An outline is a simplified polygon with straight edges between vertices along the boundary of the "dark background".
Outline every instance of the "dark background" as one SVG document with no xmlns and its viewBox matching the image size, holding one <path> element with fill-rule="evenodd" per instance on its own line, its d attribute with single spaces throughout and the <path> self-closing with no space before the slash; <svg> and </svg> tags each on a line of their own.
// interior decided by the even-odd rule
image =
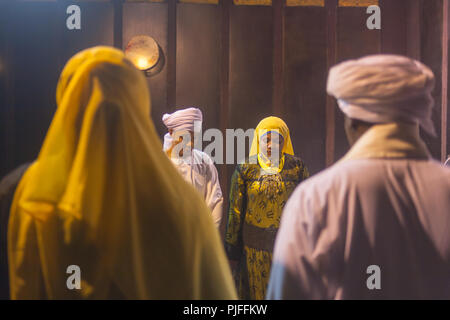
<svg viewBox="0 0 450 320">
<path fill-rule="evenodd" d="M 442 137 L 441 101 L 447 90 L 442 86 L 443 50 L 443 4 L 445 0 L 380 0 L 382 30 L 368 30 L 366 26 L 366 7 L 341 7 L 337 0 L 325 0 L 325 6 L 286 6 L 282 0 L 274 1 L 272 6 L 237 6 L 230 0 L 220 0 L 218 4 L 203 4 L 183 3 L 172 0 L 162 2 L 84 1 L 26 1 L 2 0 L 0 6 L 0 177 L 19 165 L 36 158 L 55 110 L 55 91 L 58 78 L 66 61 L 78 51 L 96 45 L 107 45 L 124 48 L 132 36 L 142 34 L 150 35 L 160 44 L 166 59 L 163 71 L 148 80 L 152 101 L 152 118 L 162 139 L 166 130 L 161 120 L 162 114 L 183 106 L 198 106 L 204 113 L 204 129 L 254 128 L 263 117 L 274 115 L 282 117 L 290 128 L 295 153 L 305 161 L 311 173 L 316 173 L 340 158 L 348 148 L 343 128 L 343 115 L 336 109 L 335 102 L 325 94 L 328 67 L 343 60 L 381 52 L 407 55 L 421 60 L 432 68 L 436 76 L 434 120 L 439 137 L 423 136 L 434 157 L 441 160 L 443 149 L 450 150 L 448 126 L 445 130 L 447 140 L 445 148 L 441 145 Z M 81 7 L 81 30 L 66 30 L 66 9 L 72 3 Z M 227 196 L 229 181 L 234 165 L 218 165 L 223 191 Z"/>
</svg>

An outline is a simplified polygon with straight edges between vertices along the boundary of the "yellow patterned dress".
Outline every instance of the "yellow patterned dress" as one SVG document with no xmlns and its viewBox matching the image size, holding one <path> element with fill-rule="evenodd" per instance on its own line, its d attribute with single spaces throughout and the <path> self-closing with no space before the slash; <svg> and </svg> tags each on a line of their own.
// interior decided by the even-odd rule
<svg viewBox="0 0 450 320">
<path fill-rule="evenodd" d="M 283 208 L 289 197 L 297 185 L 309 176 L 308 170 L 300 159 L 286 153 L 282 170 L 278 174 L 264 175 L 259 164 L 252 157 L 244 164 L 238 165 L 232 177 L 228 219 L 226 234 L 225 245 L 229 259 L 239 261 L 238 273 L 236 278 L 240 299 L 264 300 L 269 278 L 272 259 L 273 246 L 280 221 Z"/>
</svg>

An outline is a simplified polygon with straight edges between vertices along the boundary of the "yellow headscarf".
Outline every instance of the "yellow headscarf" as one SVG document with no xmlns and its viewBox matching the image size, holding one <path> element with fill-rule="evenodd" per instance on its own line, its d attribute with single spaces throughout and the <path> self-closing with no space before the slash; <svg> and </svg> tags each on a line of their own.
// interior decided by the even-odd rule
<svg viewBox="0 0 450 320">
<path fill-rule="evenodd" d="M 8 246 L 11 292 L 12 299 L 36 299 L 43 298 L 66 299 L 80 298 L 95 299 L 119 298 L 134 299 L 234 299 L 236 295 L 231 275 L 219 237 L 206 206 L 194 189 L 182 179 L 161 149 L 161 145 L 149 116 L 151 111 L 146 79 L 124 56 L 121 51 L 107 47 L 96 47 L 81 52 L 73 57 L 64 68 L 57 87 L 57 110 L 37 160 L 26 172 L 15 193 L 8 229 Z M 66 273 L 70 265 L 80 266 L 81 274 L 81 290 L 69 290 L 66 282 L 70 275 Z"/>
<path fill-rule="evenodd" d="M 251 147 L 250 152 L 250 156 L 258 155 L 258 161 L 260 165 L 264 170 L 280 172 L 282 170 L 284 163 L 284 154 L 294 155 L 292 143 L 290 137 L 289 129 L 284 121 L 278 117 L 270 116 L 260 121 L 256 128 Z M 282 156 L 278 168 L 272 168 L 260 153 L 259 150 L 259 146 L 260 140 L 263 135 L 270 131 L 275 131 L 283 137 L 284 141 L 283 147 L 281 151 Z"/>
</svg>

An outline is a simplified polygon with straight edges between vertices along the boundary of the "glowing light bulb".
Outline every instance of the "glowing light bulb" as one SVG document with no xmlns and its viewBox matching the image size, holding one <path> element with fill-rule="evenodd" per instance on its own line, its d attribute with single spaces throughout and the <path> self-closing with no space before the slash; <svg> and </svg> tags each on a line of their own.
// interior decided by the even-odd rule
<svg viewBox="0 0 450 320">
<path fill-rule="evenodd" d="M 133 63 L 138 69 L 143 71 L 148 70 L 156 65 L 159 59 L 159 49 L 158 45 L 154 39 L 148 36 L 139 35 L 132 38 L 127 45 L 125 50 L 125 54 Z"/>
<path fill-rule="evenodd" d="M 146 58 L 144 57 L 140 57 L 140 59 L 139 57 L 136 64 L 137 66 L 140 70 L 145 70 L 149 68 L 150 67 L 148 62 Z"/>
</svg>

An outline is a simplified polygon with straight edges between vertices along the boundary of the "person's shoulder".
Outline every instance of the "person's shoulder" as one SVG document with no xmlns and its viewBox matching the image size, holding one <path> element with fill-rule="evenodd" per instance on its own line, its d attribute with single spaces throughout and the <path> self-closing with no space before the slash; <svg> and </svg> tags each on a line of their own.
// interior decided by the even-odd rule
<svg viewBox="0 0 450 320">
<path fill-rule="evenodd" d="M 298 167 L 304 167 L 305 165 L 304 161 L 299 157 L 294 155 L 286 154 L 284 154 L 285 160 L 285 167 L 291 168 Z"/>
<path fill-rule="evenodd" d="M 210 156 L 206 153 L 197 149 L 193 149 L 194 159 L 200 163 L 201 164 L 209 165 L 213 165 L 214 163 L 214 162 Z"/>
<path fill-rule="evenodd" d="M 354 165 L 348 162 L 338 162 L 333 165 L 321 171 L 305 180 L 301 183 L 299 185 L 294 192 L 293 195 L 298 194 L 302 194 L 302 197 L 310 195 L 316 195 L 319 193 L 323 195 L 327 195 L 331 192 L 334 192 L 338 189 L 345 187 L 345 181 L 349 181 L 346 177 L 353 175 L 356 176 L 358 175 L 352 172 L 357 168 Z"/>
<path fill-rule="evenodd" d="M 297 186 L 287 201 L 283 215 L 287 214 L 289 221 L 302 221 L 305 219 L 308 221 L 322 221 L 327 214 L 330 207 L 336 207 L 334 202 L 342 197 L 339 196 L 341 191 L 347 187 L 341 184 L 345 169 L 349 165 L 344 163 L 336 163 L 336 164 L 323 170 L 303 181 Z M 334 213 L 339 215 L 339 212 Z"/>
<path fill-rule="evenodd" d="M 326 194 L 330 192 L 338 192 L 352 188 L 358 188 L 361 190 L 376 190 L 383 187 L 385 183 L 387 168 L 395 166 L 397 170 L 401 169 L 407 172 L 407 168 L 413 167 L 417 169 L 422 166 L 421 172 L 426 171 L 429 176 L 438 174 L 445 176 L 450 174 L 442 165 L 432 160 L 428 161 L 418 160 L 401 160 L 401 162 L 397 160 L 383 159 L 353 159 L 340 161 L 316 174 L 303 182 L 297 188 L 304 192 L 314 192 L 320 190 L 321 194 Z"/>
<path fill-rule="evenodd" d="M 252 174 L 255 170 L 259 171 L 259 167 L 257 155 L 252 155 L 254 156 L 249 156 L 244 159 L 244 160 L 237 164 L 236 169 L 236 171 L 240 173 L 243 177 L 245 177 Z"/>
<path fill-rule="evenodd" d="M 195 168 L 204 176 L 208 178 L 206 179 L 210 179 L 213 177 L 218 176 L 218 172 L 214 162 L 210 156 L 206 153 L 202 151 L 195 149 L 193 149 L 194 154 Z"/>
</svg>

